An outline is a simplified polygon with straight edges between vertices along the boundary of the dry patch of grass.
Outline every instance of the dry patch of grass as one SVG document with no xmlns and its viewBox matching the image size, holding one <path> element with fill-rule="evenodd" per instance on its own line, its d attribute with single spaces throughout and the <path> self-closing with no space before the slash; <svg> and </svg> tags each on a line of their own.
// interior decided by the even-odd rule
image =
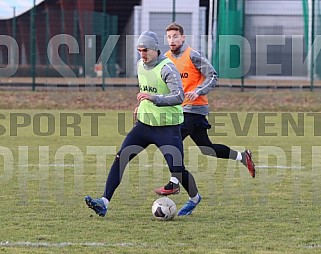
<svg viewBox="0 0 321 254">
<path fill-rule="evenodd" d="M 136 96 L 139 88 L 131 87 L 125 88 L 108 88 L 104 91 L 98 90 L 88 90 L 84 91 L 65 89 L 66 90 L 44 91 L 0 91 L 0 108 L 5 109 L 99 109 L 103 110 L 124 109 L 132 109 L 137 105 Z M 230 89 L 218 88 L 209 94 L 210 110 L 213 111 L 285 111 L 300 112 L 319 111 L 320 105 L 321 93 L 317 90 L 313 92 L 301 90 L 250 89 L 242 92 L 238 89 Z"/>
</svg>

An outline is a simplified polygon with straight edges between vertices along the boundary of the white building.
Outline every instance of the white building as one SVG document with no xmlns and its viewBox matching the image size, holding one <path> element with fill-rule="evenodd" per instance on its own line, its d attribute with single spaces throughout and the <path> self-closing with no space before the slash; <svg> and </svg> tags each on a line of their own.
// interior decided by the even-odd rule
<svg viewBox="0 0 321 254">
<path fill-rule="evenodd" d="M 141 6 L 135 6 L 130 20 L 127 24 L 124 34 L 126 37 L 126 44 L 123 45 L 121 53 L 126 55 L 121 65 L 126 67 L 126 76 L 136 76 L 136 64 L 139 58 L 136 48 L 136 42 L 139 35 L 144 31 L 150 30 L 154 32 L 158 35 L 160 42 L 160 49 L 162 53 L 165 53 L 168 49 L 165 30 L 168 25 L 173 22 L 173 0 L 164 0 L 160 1 L 150 0 L 142 0 Z M 175 0 L 175 21 L 184 27 L 184 32 L 187 38 L 187 43 L 193 47 L 204 52 L 205 47 L 207 44 L 206 35 L 206 8 L 199 6 L 199 0 Z"/>
</svg>

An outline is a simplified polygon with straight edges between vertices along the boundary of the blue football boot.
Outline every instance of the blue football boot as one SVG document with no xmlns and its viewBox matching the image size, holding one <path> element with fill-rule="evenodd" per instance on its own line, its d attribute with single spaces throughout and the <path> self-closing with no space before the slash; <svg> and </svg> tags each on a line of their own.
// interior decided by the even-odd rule
<svg viewBox="0 0 321 254">
<path fill-rule="evenodd" d="M 86 196 L 85 199 L 85 201 L 88 207 L 94 210 L 99 216 L 104 217 L 106 215 L 107 211 L 108 208 L 105 205 L 102 199 L 100 198 L 96 199 L 92 199 L 90 196 Z"/>
<path fill-rule="evenodd" d="M 200 202 L 202 198 L 199 194 L 199 199 L 197 203 L 194 203 L 194 202 L 190 200 L 186 202 L 182 208 L 178 211 L 177 215 L 180 216 L 190 215 L 192 212 Z"/>
</svg>

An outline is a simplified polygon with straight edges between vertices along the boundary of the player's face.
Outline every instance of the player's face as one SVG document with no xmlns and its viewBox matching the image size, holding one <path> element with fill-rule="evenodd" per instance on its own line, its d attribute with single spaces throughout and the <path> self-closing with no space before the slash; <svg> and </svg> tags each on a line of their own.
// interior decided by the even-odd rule
<svg viewBox="0 0 321 254">
<path fill-rule="evenodd" d="M 143 48 L 139 48 L 137 49 L 139 53 L 141 58 L 145 64 L 146 64 L 150 62 L 155 59 L 158 55 L 157 51 L 156 51 L 149 49 Z"/>
<path fill-rule="evenodd" d="M 171 51 L 175 51 L 182 45 L 185 40 L 185 35 L 181 35 L 179 31 L 173 30 L 171 30 L 166 32 L 167 37 L 167 41 Z"/>
</svg>

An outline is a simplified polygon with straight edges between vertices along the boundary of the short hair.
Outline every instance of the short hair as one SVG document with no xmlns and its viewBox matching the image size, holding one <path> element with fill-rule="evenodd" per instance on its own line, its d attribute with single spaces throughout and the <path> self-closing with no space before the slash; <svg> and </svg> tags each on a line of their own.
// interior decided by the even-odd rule
<svg viewBox="0 0 321 254">
<path fill-rule="evenodd" d="M 184 34 L 184 30 L 183 27 L 175 22 L 171 23 L 171 24 L 167 26 L 166 31 L 166 32 L 171 30 L 175 30 L 180 32 L 181 36 L 182 35 Z"/>
</svg>

